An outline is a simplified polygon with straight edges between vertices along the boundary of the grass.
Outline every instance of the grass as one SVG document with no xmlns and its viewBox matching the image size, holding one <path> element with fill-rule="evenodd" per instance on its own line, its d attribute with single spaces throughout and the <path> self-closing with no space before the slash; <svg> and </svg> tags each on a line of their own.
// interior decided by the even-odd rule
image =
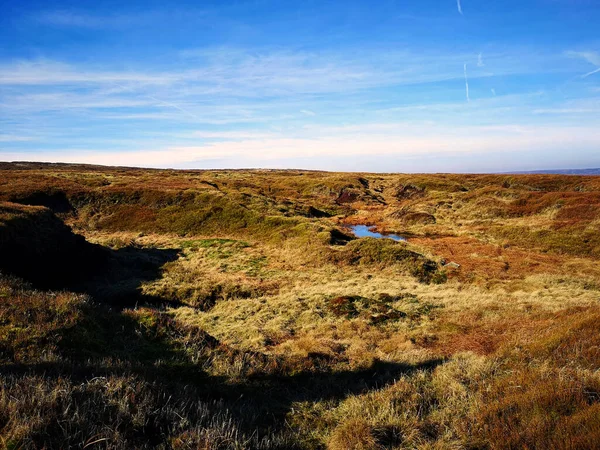
<svg viewBox="0 0 600 450">
<path fill-rule="evenodd" d="M 53 360 L 58 346 L 64 338 L 64 332 L 73 327 L 81 321 L 83 316 L 83 308 L 87 300 L 85 296 L 62 292 L 56 293 L 33 291 L 26 286 L 22 286 L 17 279 L 3 277 L 0 281 L 0 357 L 3 362 L 11 362 L 16 363 L 43 360 Z"/>
<path fill-rule="evenodd" d="M 0 192 L 0 446 L 4 448 L 141 448 L 270 449 L 587 449 L 600 448 L 599 256 L 596 232 L 600 218 L 600 178 L 554 176 L 345 174 L 301 171 L 165 171 L 35 164 L 1 165 Z M 408 242 L 351 237 L 344 230 L 344 224 L 365 224 L 408 237 Z"/>
</svg>

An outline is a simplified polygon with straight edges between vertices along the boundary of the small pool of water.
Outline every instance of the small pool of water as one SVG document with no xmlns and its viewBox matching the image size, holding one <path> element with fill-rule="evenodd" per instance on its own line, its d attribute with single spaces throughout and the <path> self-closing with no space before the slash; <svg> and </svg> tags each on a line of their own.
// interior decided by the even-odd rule
<svg viewBox="0 0 600 450">
<path fill-rule="evenodd" d="M 365 225 L 352 225 L 348 226 L 355 236 L 359 238 L 365 237 L 384 238 L 391 239 L 397 241 L 406 241 L 406 238 L 398 235 L 392 234 L 383 234 L 371 231 L 369 226 Z"/>
</svg>

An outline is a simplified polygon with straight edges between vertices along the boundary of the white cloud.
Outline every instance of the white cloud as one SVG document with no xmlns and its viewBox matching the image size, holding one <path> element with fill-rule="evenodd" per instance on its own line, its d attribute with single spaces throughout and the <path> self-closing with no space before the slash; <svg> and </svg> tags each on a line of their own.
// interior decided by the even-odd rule
<svg viewBox="0 0 600 450">
<path fill-rule="evenodd" d="M 64 10 L 58 10 L 43 12 L 34 16 L 34 20 L 40 23 L 48 25 L 73 27 L 92 28 L 100 28 L 112 25 L 124 25 L 129 18 L 130 21 L 134 17 L 118 16 L 94 16 L 86 14 L 80 14 L 72 11 Z"/>
<path fill-rule="evenodd" d="M 176 20 L 180 21 L 184 20 L 188 22 L 193 19 L 206 19 L 207 11 L 195 9 L 183 9 L 179 8 L 167 11 L 162 11 L 145 8 L 142 10 L 136 10 L 126 14 L 121 13 L 103 14 L 91 14 L 73 9 L 64 9 L 48 10 L 35 13 L 29 17 L 30 20 L 39 25 L 61 28 L 109 29 L 129 28 L 160 23 L 171 23 Z"/>
<path fill-rule="evenodd" d="M 46 60 L 0 64 L 0 117 L 10 118 L 11 134 L 27 135 L 13 126 L 30 129 L 45 128 L 44 148 L 68 148 L 92 141 L 95 148 L 124 149 L 123 158 L 129 158 L 133 149 L 147 149 L 149 155 L 166 166 L 170 157 L 178 164 L 190 162 L 196 151 L 200 159 L 207 151 L 212 158 L 220 151 L 229 151 L 233 162 L 240 160 L 232 147 L 242 145 L 258 154 L 251 156 L 260 162 L 261 143 L 268 149 L 287 148 L 296 156 L 310 154 L 310 149 L 340 148 L 344 144 L 357 153 L 371 146 L 390 152 L 424 148 L 434 127 L 422 135 L 415 136 L 412 129 L 404 128 L 405 135 L 363 127 L 363 135 L 348 143 L 341 132 L 326 136 L 315 134 L 306 139 L 303 127 L 318 112 L 322 123 L 354 123 L 389 120 L 452 124 L 459 133 L 477 131 L 462 125 L 473 123 L 508 123 L 518 116 L 526 123 L 540 121 L 541 111 L 534 117 L 532 110 L 545 108 L 549 103 L 508 96 L 470 98 L 469 82 L 488 75 L 480 70 L 467 71 L 465 61 L 474 59 L 470 52 L 417 54 L 406 51 L 373 50 L 345 54 L 271 50 L 253 52 L 231 49 L 214 49 L 179 61 L 181 68 L 145 70 L 138 66 L 129 71 L 68 64 Z M 553 70 L 567 70 L 548 55 L 538 54 L 528 58 L 516 51 L 486 55 L 497 74 L 536 73 L 551 65 Z M 412 102 L 412 88 L 405 99 L 396 93 L 404 86 L 455 79 L 452 92 L 427 85 L 422 88 L 428 94 Z M 369 90 L 393 85 L 393 102 Z M 65 158 L 81 157 L 101 159 L 100 152 L 83 151 L 82 155 L 62 154 Z M 464 76 L 467 104 L 456 100 Z M 455 141 L 459 147 L 475 148 L 474 141 Z M 132 141 L 119 146 L 111 145 L 119 138 Z M 437 141 L 426 148 L 445 147 L 444 142 Z M 276 126 L 285 131 L 274 135 L 272 131 Z M 147 137 L 154 131 L 160 132 L 154 140 Z M 201 128 L 207 128 L 194 136 L 189 133 Z M 227 125 L 227 131 L 213 131 L 223 125 Z M 140 158 L 142 164 L 158 165 Z M 464 74 L 456 70 L 463 63 Z M 50 151 L 44 155 L 59 155 Z"/>
<path fill-rule="evenodd" d="M 371 155 L 387 155 L 395 158 L 414 157 L 423 157 L 434 154 L 443 155 L 484 155 L 491 152 L 520 152 L 543 149 L 550 151 L 572 147 L 573 136 L 578 136 L 578 146 L 600 146 L 600 138 L 595 127 L 556 127 L 530 126 L 464 127 L 458 130 L 451 127 L 417 127 L 398 124 L 374 124 L 367 126 L 328 128 L 314 128 L 309 136 L 300 138 L 270 137 L 207 143 L 203 145 L 185 146 L 172 146 L 115 152 L 97 151 L 81 149 L 58 152 L 28 153 L 0 152 L 0 160 L 28 160 L 73 162 L 113 165 L 157 167 L 180 167 L 195 163 L 201 166 L 203 161 L 227 159 L 230 165 L 236 166 L 236 161 L 244 161 L 245 165 L 257 167 L 276 166 L 279 161 L 296 158 L 340 158 L 367 157 Z"/>
<path fill-rule="evenodd" d="M 142 98 L 100 95 L 93 92 L 78 93 L 68 92 L 48 92 L 46 93 L 33 93 L 20 95 L 6 96 L 0 104 L 0 108 L 9 109 L 13 112 L 18 112 L 29 113 L 33 111 L 38 112 L 67 110 L 68 109 L 106 109 L 121 108 L 146 107 L 151 106 L 157 102 L 147 98 Z"/>
<path fill-rule="evenodd" d="M 126 83 L 163 85 L 182 80 L 185 76 L 175 73 L 162 73 L 150 74 L 138 72 L 113 72 L 89 69 L 83 70 L 64 63 L 46 60 L 39 60 L 35 61 L 24 61 L 0 66 L 0 85 L 50 85 L 61 84 L 65 85 Z"/>
<path fill-rule="evenodd" d="M 276 135 L 272 133 L 265 133 L 246 131 L 195 131 L 190 134 L 190 137 L 196 137 L 206 139 L 240 140 L 270 139 L 276 137 Z"/>
<path fill-rule="evenodd" d="M 445 81 L 459 78 L 454 68 L 471 56 L 467 53 L 427 52 L 416 53 L 402 50 L 360 49 L 351 55 L 329 51 L 313 52 L 268 49 L 250 52 L 244 49 L 214 48 L 209 50 L 186 50 L 183 54 L 188 56 L 180 61 L 182 66 L 176 70 L 147 69 L 139 67 L 133 70 L 116 70 L 104 67 L 73 65 L 45 59 L 19 61 L 0 65 L 0 85 L 13 86 L 45 86 L 59 88 L 69 86 L 114 88 L 119 85 L 130 91 L 152 95 L 164 101 L 179 104 L 176 96 L 234 96 L 247 98 L 334 93 L 345 93 L 392 85 L 407 85 Z M 495 75 L 501 75 L 566 70 L 557 63 L 554 55 L 526 54 L 516 50 L 495 54 Z M 485 73 L 478 73 L 471 76 L 490 76 Z M 166 99 L 163 90 L 170 90 Z"/>
<path fill-rule="evenodd" d="M 595 97 L 585 98 L 563 102 L 552 107 L 538 108 L 533 111 L 535 114 L 558 115 L 581 115 L 590 116 L 600 114 L 600 97 Z"/>
<path fill-rule="evenodd" d="M 36 140 L 36 138 L 29 136 L 25 136 L 6 134 L 0 134 L 0 142 L 23 142 L 32 141 Z"/>
<path fill-rule="evenodd" d="M 548 108 L 546 109 L 539 109 L 533 110 L 534 114 L 556 114 L 560 115 L 569 114 L 600 114 L 600 108 Z"/>
</svg>

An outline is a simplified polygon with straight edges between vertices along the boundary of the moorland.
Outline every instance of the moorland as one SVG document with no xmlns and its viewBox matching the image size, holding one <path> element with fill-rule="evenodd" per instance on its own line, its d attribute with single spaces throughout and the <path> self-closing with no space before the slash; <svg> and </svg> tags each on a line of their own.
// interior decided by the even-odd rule
<svg viewBox="0 0 600 450">
<path fill-rule="evenodd" d="M 43 163 L 0 163 L 0 446 L 12 449 L 42 448 L 309 449 L 588 449 L 600 447 L 600 177 L 556 175 L 449 175 L 341 173 L 292 170 L 158 170 Z M 366 225 L 379 232 L 401 235 L 406 241 L 354 237 L 352 225 Z"/>
</svg>

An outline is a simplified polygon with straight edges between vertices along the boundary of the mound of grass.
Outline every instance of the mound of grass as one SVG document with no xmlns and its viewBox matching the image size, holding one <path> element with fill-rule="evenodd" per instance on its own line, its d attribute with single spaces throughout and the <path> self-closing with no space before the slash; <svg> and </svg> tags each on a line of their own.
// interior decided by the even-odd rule
<svg viewBox="0 0 600 450">
<path fill-rule="evenodd" d="M 407 248 L 405 244 L 395 242 L 388 239 L 362 238 L 350 242 L 342 249 L 334 253 L 334 261 L 341 263 L 345 263 L 353 265 L 387 265 L 420 260 L 425 258 L 416 252 Z"/>
<path fill-rule="evenodd" d="M 446 281 L 446 273 L 439 269 L 438 264 L 434 261 L 410 249 L 404 244 L 388 239 L 362 238 L 350 242 L 340 250 L 333 252 L 332 257 L 333 261 L 338 264 L 363 265 L 381 267 L 392 265 L 399 265 L 405 268 L 409 273 L 417 278 L 422 283 L 433 283 L 438 284 Z"/>
</svg>

